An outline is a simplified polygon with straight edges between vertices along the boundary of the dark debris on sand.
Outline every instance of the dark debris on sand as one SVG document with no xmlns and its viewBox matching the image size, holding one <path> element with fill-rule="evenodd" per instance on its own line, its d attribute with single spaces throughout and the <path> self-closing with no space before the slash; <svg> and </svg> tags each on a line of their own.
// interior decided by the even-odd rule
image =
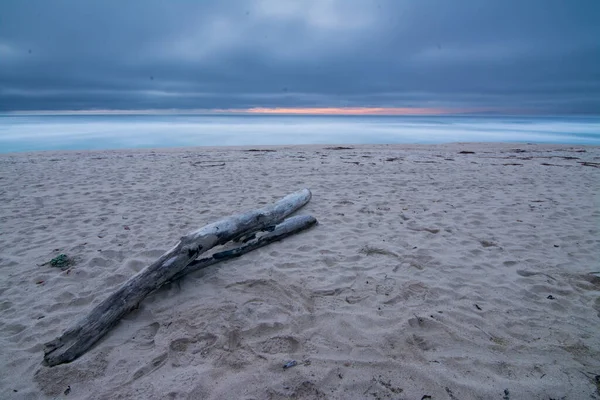
<svg viewBox="0 0 600 400">
<path fill-rule="evenodd" d="M 59 255 L 55 257 L 49 261 L 45 263 L 41 264 L 42 266 L 46 265 L 50 265 L 52 267 L 59 268 L 64 271 L 74 264 L 74 260 L 72 258 L 65 254 L 59 254 Z"/>
</svg>

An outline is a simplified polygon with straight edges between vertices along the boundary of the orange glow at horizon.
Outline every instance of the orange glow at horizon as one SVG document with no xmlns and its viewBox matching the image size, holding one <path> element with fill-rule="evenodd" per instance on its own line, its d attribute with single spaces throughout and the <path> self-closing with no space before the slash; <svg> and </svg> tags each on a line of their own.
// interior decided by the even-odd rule
<svg viewBox="0 0 600 400">
<path fill-rule="evenodd" d="M 269 108 L 258 107 L 246 109 L 242 111 L 252 114 L 284 114 L 307 115 L 437 115 L 463 113 L 477 110 L 471 109 L 426 108 L 370 107 L 344 107 L 298 108 Z"/>
</svg>

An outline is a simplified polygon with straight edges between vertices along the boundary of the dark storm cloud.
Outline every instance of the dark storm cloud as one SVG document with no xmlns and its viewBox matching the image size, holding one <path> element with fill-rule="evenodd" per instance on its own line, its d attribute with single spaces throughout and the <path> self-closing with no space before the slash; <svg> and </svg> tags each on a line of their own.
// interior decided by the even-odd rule
<svg viewBox="0 0 600 400">
<path fill-rule="evenodd" d="M 195 108 L 388 106 L 393 107 L 475 107 L 538 112 L 599 112 L 600 106 L 600 3 L 595 0 L 456 0 L 394 0 L 354 1 L 350 0 L 172 1 L 35 1 L 3 0 L 0 4 L 0 110 Z"/>
</svg>

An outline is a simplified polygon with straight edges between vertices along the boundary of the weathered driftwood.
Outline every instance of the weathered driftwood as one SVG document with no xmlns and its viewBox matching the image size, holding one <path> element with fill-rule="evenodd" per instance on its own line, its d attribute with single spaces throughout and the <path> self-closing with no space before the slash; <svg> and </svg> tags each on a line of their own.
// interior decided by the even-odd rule
<svg viewBox="0 0 600 400">
<path fill-rule="evenodd" d="M 173 277 L 173 281 L 179 279 L 188 274 L 203 269 L 219 262 L 238 257 L 251 251 L 269 244 L 280 240 L 313 226 L 318 222 L 315 218 L 309 215 L 289 217 L 281 223 L 268 230 L 268 232 L 256 239 L 247 242 L 245 245 L 228 250 L 215 253 L 209 257 L 202 258 L 194 261 L 188 265 L 185 269 Z"/>
<path fill-rule="evenodd" d="M 152 264 L 141 271 L 126 282 L 110 296 L 97 305 L 85 316 L 64 332 L 63 335 L 45 344 L 44 353 L 44 364 L 52 366 L 72 361 L 81 355 L 102 337 L 125 315 L 136 308 L 147 295 L 180 274 L 201 254 L 216 246 L 257 231 L 264 230 L 277 224 L 307 203 L 312 196 L 308 188 L 289 195 L 271 205 L 252 211 L 223 219 L 183 236 L 177 244 Z"/>
</svg>

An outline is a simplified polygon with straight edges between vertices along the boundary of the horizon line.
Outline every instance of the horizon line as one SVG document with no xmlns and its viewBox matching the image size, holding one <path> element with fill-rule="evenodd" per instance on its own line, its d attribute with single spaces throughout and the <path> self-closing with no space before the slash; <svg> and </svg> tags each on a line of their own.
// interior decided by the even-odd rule
<svg viewBox="0 0 600 400">
<path fill-rule="evenodd" d="M 508 116 L 512 115 L 531 116 L 591 115 L 598 116 L 598 114 L 582 113 L 567 113 L 563 114 L 543 112 L 539 110 L 523 109 L 490 108 L 410 107 L 251 107 L 249 108 L 187 109 L 96 109 L 70 110 L 22 110 L 0 111 L 0 115 L 87 115 L 228 115 L 266 115 L 343 116 L 423 116 L 480 115 L 498 116 L 503 115 Z"/>
<path fill-rule="evenodd" d="M 411 116 L 427 115 L 431 116 L 489 112 L 493 109 L 473 108 L 440 108 L 418 107 L 251 107 L 247 108 L 227 108 L 205 109 L 93 109 L 71 110 L 17 110 L 0 112 L 0 114 L 18 115 L 140 115 L 161 114 L 165 115 L 186 114 L 197 114 L 201 115 L 214 114 L 235 114 L 258 115 L 333 115 L 402 115 Z"/>
</svg>

